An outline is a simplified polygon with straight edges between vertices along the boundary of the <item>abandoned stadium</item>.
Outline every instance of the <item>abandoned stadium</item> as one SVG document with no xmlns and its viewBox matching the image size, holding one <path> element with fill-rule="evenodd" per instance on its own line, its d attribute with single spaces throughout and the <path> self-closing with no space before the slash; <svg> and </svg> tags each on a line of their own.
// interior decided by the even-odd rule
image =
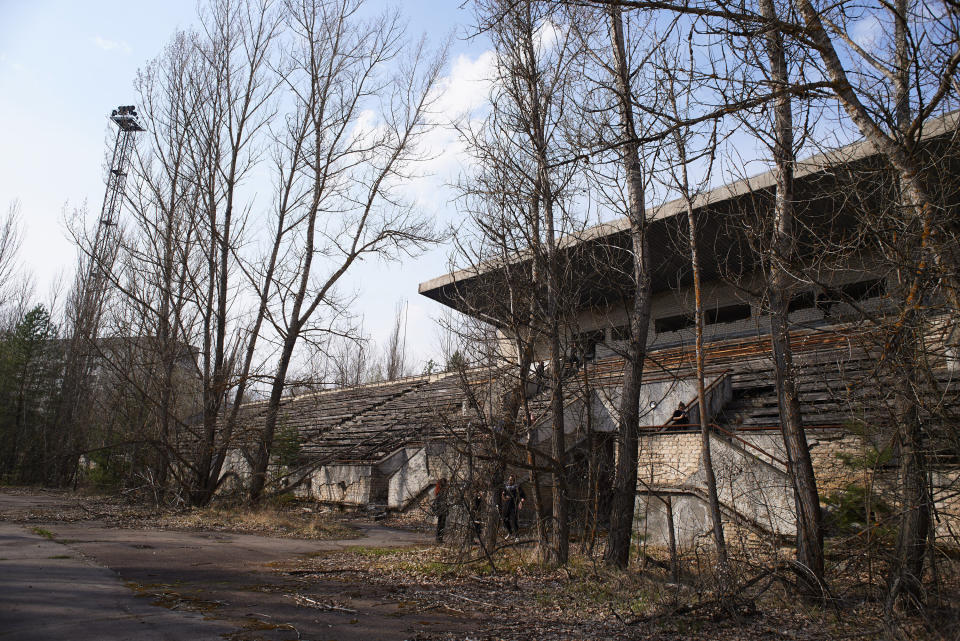
<svg viewBox="0 0 960 641">
<path fill-rule="evenodd" d="M 483 479 L 482 443 L 497 429 L 494 399 L 498 378 L 511 376 L 509 340 L 504 340 L 503 361 L 450 372 L 292 396 L 282 403 L 278 425 L 297 434 L 297 456 L 272 468 L 299 496 L 327 503 L 401 512 L 422 503 L 437 478 L 454 478 L 462 490 Z M 761 291 L 762 270 L 744 248 L 744 241 L 730 223 L 772 203 L 773 174 L 762 174 L 699 195 L 695 210 L 705 241 L 701 261 L 706 327 L 706 405 L 721 508 L 729 534 L 747 540 L 791 540 L 796 531 L 795 504 L 782 441 L 767 316 Z M 791 342 L 806 434 L 821 495 L 827 498 L 864 478 L 863 466 L 854 463 L 871 458 L 877 484 L 895 482 L 896 452 L 890 450 L 889 376 L 878 365 L 883 346 L 868 318 L 886 312 L 892 273 L 864 248 L 830 263 L 811 256 L 790 302 Z M 687 215 L 682 202 L 669 202 L 649 212 L 654 294 L 641 401 L 642 412 L 635 534 L 650 545 L 664 544 L 671 529 L 683 551 L 709 542 L 710 521 L 700 446 L 699 415 L 693 345 L 692 286 L 684 229 Z M 588 229 L 562 245 L 574 276 L 582 284 L 569 330 L 564 399 L 571 499 L 576 513 L 603 521 L 603 505 L 589 505 L 594 489 L 609 483 L 617 433 L 617 406 L 624 367 L 622 352 L 630 255 L 627 222 L 616 221 Z M 882 179 L 881 160 L 868 144 L 860 143 L 801 162 L 796 172 L 797 214 L 810 233 L 841 234 L 858 226 L 857 207 L 877 206 L 884 192 L 866 186 Z M 930 315 L 923 329 L 934 411 L 923 417 L 931 435 L 956 422 L 960 373 L 955 313 Z M 419 294 L 497 326 L 495 300 L 509 271 L 484 263 L 420 284 Z M 549 378 L 541 364 L 526 389 L 527 415 L 520 422 L 513 468 L 523 482 L 530 483 L 529 451 L 550 451 Z M 937 535 L 946 541 L 960 531 L 957 460 L 940 456 L 932 435 L 930 454 Z M 934 144 L 956 128 L 956 114 L 938 122 L 926 136 Z M 247 403 L 241 421 L 254 430 L 266 404 Z M 244 451 L 234 450 L 228 466 L 240 478 L 249 473 Z M 690 408 L 688 423 L 677 424 L 669 419 L 680 401 Z M 533 519 L 532 502 L 528 502 L 526 521 Z"/>
</svg>

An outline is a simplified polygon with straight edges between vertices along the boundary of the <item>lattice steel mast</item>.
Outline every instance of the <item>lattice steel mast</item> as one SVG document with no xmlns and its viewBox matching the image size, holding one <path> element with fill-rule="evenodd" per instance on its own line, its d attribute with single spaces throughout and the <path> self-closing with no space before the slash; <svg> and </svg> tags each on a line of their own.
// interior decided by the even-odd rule
<svg viewBox="0 0 960 641">
<path fill-rule="evenodd" d="M 116 124 L 118 129 L 107 179 L 107 184 L 100 217 L 90 258 L 89 270 L 83 286 L 84 292 L 81 301 L 93 307 L 92 314 L 78 314 L 78 322 L 81 316 L 87 316 L 87 320 L 92 322 L 91 338 L 94 338 L 98 328 L 101 309 L 117 249 L 119 212 L 122 205 L 127 169 L 135 135 L 145 129 L 138 123 L 135 105 L 117 107 L 109 118 Z"/>
<path fill-rule="evenodd" d="M 112 111 L 110 118 L 117 126 L 118 130 L 111 163 L 101 216 L 101 224 L 113 225 L 121 205 L 127 168 L 135 134 L 145 130 L 138 122 L 135 106 L 122 106 Z"/>
<path fill-rule="evenodd" d="M 62 450 L 68 453 L 73 452 L 82 445 L 88 417 L 93 410 L 90 400 L 92 380 L 102 315 L 119 242 L 118 218 L 123 199 L 125 180 L 135 135 L 145 129 L 138 123 L 135 106 L 122 106 L 112 112 L 110 119 L 117 125 L 118 130 L 108 174 L 106 192 L 93 244 L 86 258 L 86 264 L 80 269 L 70 305 L 72 333 L 64 355 L 63 381 L 56 422 L 64 442 Z M 77 458 L 68 454 L 55 462 L 54 476 L 62 483 L 68 482 L 77 472 Z"/>
<path fill-rule="evenodd" d="M 99 333 L 100 317 L 117 249 L 119 212 L 122 205 L 126 175 L 135 135 L 145 130 L 138 122 L 135 106 L 119 106 L 112 112 L 110 118 L 118 128 L 106 184 L 106 190 L 92 250 L 89 257 L 88 267 L 79 288 L 80 295 L 76 308 L 75 329 L 82 339 L 95 339 Z"/>
</svg>

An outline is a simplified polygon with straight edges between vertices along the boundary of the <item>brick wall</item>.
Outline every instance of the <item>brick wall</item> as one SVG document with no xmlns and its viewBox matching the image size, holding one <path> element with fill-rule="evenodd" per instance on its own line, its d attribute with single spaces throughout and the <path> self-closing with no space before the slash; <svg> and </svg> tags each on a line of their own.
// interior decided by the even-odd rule
<svg viewBox="0 0 960 641">
<path fill-rule="evenodd" d="M 639 461 L 638 476 L 641 481 L 654 486 L 666 486 L 677 485 L 696 472 L 700 458 L 700 434 L 695 432 L 668 434 L 643 434 L 639 441 Z"/>
</svg>

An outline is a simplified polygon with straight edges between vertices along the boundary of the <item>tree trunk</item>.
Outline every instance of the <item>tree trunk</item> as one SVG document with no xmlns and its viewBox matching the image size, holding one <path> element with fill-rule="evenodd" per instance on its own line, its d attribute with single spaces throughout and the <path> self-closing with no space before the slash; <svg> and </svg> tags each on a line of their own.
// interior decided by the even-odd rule
<svg viewBox="0 0 960 641">
<path fill-rule="evenodd" d="M 564 370 L 566 365 L 561 345 L 561 335 L 559 297 L 560 274 L 557 255 L 553 200 L 550 181 L 547 175 L 547 159 L 544 147 L 539 155 L 540 169 L 539 191 L 543 205 L 546 241 L 547 303 L 547 321 L 549 328 L 551 368 L 551 399 L 553 478 L 550 555 L 552 564 L 563 565 L 567 563 L 569 551 L 569 525 L 564 410 Z M 545 137 L 542 132 L 537 138 L 545 143 Z"/>
<path fill-rule="evenodd" d="M 793 201 L 794 149 L 792 106 L 789 93 L 777 97 L 774 103 L 774 151 L 776 190 L 772 238 L 769 255 L 768 294 L 775 379 L 781 423 L 789 474 L 793 485 L 797 515 L 797 561 L 801 568 L 799 572 L 804 593 L 810 597 L 822 597 L 824 580 L 823 531 L 817 486 L 804 429 L 791 348 L 788 318 L 791 283 L 790 276 L 784 267 L 794 258 L 795 242 Z M 776 11 L 772 0 L 760 0 L 761 14 L 771 25 L 764 35 L 772 87 L 776 91 L 788 86 L 790 81 L 781 33 L 773 26 L 777 19 Z"/>
<path fill-rule="evenodd" d="M 559 328 L 556 319 L 557 308 L 554 300 L 552 314 L 551 359 L 553 363 L 552 372 L 551 409 L 553 428 L 552 454 L 554 461 L 552 502 L 551 562 L 561 566 L 567 563 L 569 551 L 569 528 L 567 472 L 565 463 L 567 456 L 565 438 L 563 384 L 563 361 L 560 350 Z"/>
<path fill-rule="evenodd" d="M 703 330 L 704 320 L 698 252 L 698 245 L 695 216 L 688 187 L 685 150 L 680 150 L 689 232 L 689 241 L 694 288 L 695 308 L 695 345 L 696 373 L 700 421 L 701 443 L 701 460 L 705 472 L 713 535 L 722 572 L 726 573 L 728 562 L 728 554 L 722 524 L 716 477 L 712 459 L 708 410 L 705 394 L 705 357 L 703 347 Z"/>
<path fill-rule="evenodd" d="M 690 251 L 695 303 L 695 356 L 701 440 L 701 460 L 705 474 L 714 541 L 716 546 L 722 574 L 726 576 L 728 567 L 728 553 L 725 541 L 715 471 L 713 466 L 707 400 L 705 396 L 705 357 L 703 346 L 704 313 L 703 308 L 698 235 L 693 201 L 694 195 L 691 189 L 688 170 L 687 142 L 683 133 L 679 132 L 675 135 L 680 169 L 679 184 L 686 209 L 688 229 L 688 242 Z M 680 114 L 677 105 L 677 97 L 671 77 L 669 97 L 674 116 L 679 120 Z M 713 158 L 711 154 L 710 167 L 712 168 Z"/>
<path fill-rule="evenodd" d="M 914 382 L 918 379 L 912 346 L 922 340 L 912 323 L 900 338 L 892 361 L 897 368 L 897 376 L 895 410 L 898 427 L 897 442 L 899 450 L 900 522 L 897 538 L 895 555 L 888 574 L 887 612 L 891 612 L 902 597 L 910 608 L 921 608 L 924 602 L 922 581 L 930 527 L 931 499 L 927 480 L 926 459 L 923 447 L 923 428 L 915 398 Z M 915 321 L 915 315 L 911 314 L 911 321 Z"/>
<path fill-rule="evenodd" d="M 915 398 L 914 384 L 918 379 L 917 365 L 915 357 L 916 347 L 922 343 L 922 332 L 917 327 L 922 322 L 915 310 L 907 310 L 908 316 L 902 326 L 902 332 L 897 341 L 893 363 L 898 364 L 895 408 L 898 430 L 901 517 L 896 546 L 896 555 L 889 571 L 888 580 L 887 611 L 891 612 L 902 595 L 911 607 L 921 607 L 924 602 L 922 580 L 930 530 L 931 499 L 927 482 L 927 469 L 923 444 L 923 428 Z M 902 134 L 910 127 L 911 111 L 909 98 L 910 60 L 907 39 L 907 16 L 908 4 L 906 0 L 895 0 L 895 42 L 896 66 L 894 81 L 896 102 L 894 110 L 897 126 Z M 909 220 L 916 209 L 915 193 L 901 188 L 901 209 Z M 920 274 L 902 273 L 901 283 L 920 278 Z"/>
<path fill-rule="evenodd" d="M 664 501 L 667 515 L 668 533 L 668 540 L 670 560 L 670 565 L 671 581 L 675 584 L 679 583 L 679 563 L 675 532 L 672 496 L 668 494 Z"/>
<path fill-rule="evenodd" d="M 279 408 L 286 385 L 286 376 L 299 332 L 291 328 L 285 341 L 277 369 L 273 376 L 270 396 L 265 417 L 264 426 L 259 438 L 252 466 L 252 473 L 249 491 L 249 496 L 251 503 L 259 501 L 266 483 L 266 477 L 273 445 L 279 414 Z"/>
<path fill-rule="evenodd" d="M 610 523 L 605 560 L 608 565 L 623 568 L 628 566 L 636 493 L 639 420 L 639 400 L 646 349 L 651 303 L 651 285 L 645 211 L 643 171 L 634 123 L 633 102 L 620 7 L 612 4 L 608 9 L 610 22 L 611 46 L 614 63 L 618 109 L 620 118 L 621 158 L 625 170 L 629 200 L 628 211 L 633 258 L 633 298 L 629 314 L 630 335 L 627 345 L 619 413 L 620 417 L 618 448 L 611 504 Z"/>
</svg>

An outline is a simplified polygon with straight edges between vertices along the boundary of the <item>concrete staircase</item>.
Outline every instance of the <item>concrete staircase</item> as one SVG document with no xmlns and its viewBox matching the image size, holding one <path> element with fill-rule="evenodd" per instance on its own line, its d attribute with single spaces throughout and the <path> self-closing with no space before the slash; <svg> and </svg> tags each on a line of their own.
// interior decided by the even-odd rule
<svg viewBox="0 0 960 641">
<path fill-rule="evenodd" d="M 796 527 L 793 489 L 787 472 L 772 453 L 752 451 L 748 444 L 715 432 L 711 436 L 711 449 L 721 511 L 724 519 L 750 531 L 759 538 L 787 542 L 795 536 Z M 637 509 L 638 529 L 645 533 L 647 544 L 666 546 L 668 541 L 668 511 L 672 513 L 674 530 L 678 546 L 683 551 L 693 549 L 701 539 L 710 539 L 711 526 L 705 469 L 701 460 L 696 472 L 676 485 L 656 487 L 641 484 L 638 488 Z"/>
</svg>

